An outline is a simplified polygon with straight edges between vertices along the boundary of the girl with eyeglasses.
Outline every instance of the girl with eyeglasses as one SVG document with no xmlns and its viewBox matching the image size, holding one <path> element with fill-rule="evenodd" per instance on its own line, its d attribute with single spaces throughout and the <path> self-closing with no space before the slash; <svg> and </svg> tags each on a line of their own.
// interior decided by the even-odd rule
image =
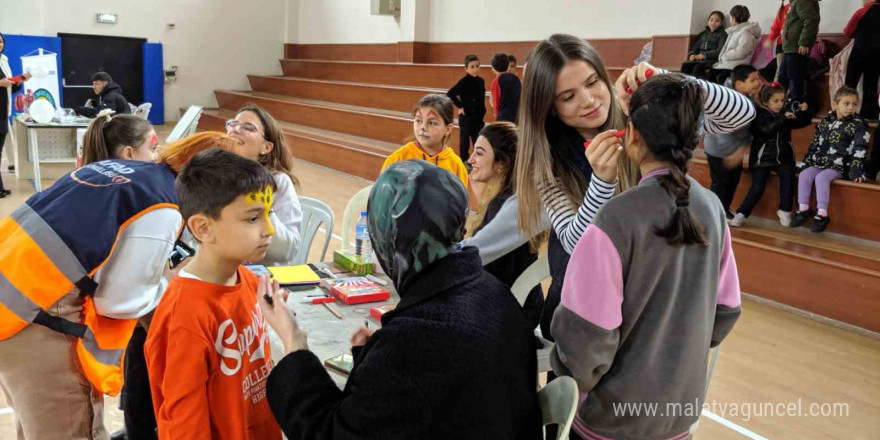
<svg viewBox="0 0 880 440">
<path fill-rule="evenodd" d="M 240 109 L 234 118 L 226 122 L 227 135 L 240 143 L 237 154 L 263 164 L 272 174 L 278 188 L 274 195 L 274 203 L 270 217 L 276 231 L 262 264 L 269 265 L 287 265 L 291 263 L 300 245 L 300 229 L 303 216 L 295 188 L 299 183 L 293 172 L 293 157 L 285 141 L 281 127 L 271 115 L 261 108 L 254 105 L 249 105 Z"/>
</svg>

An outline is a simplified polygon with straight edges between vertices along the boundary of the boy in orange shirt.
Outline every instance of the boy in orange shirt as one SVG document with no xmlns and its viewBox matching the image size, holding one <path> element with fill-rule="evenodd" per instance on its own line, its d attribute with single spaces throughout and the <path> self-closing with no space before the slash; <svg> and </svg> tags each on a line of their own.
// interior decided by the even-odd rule
<svg viewBox="0 0 880 440">
<path fill-rule="evenodd" d="M 257 295 L 266 289 L 266 280 L 260 279 L 240 264 L 244 261 L 259 261 L 263 259 L 274 232 L 269 217 L 275 185 L 273 178 L 260 164 L 227 151 L 212 149 L 196 155 L 176 180 L 181 212 L 190 231 L 200 244 L 192 260 L 169 285 L 150 326 L 145 349 L 159 438 L 178 439 L 281 440 L 281 433 L 266 400 L 266 379 L 273 366 L 266 324 L 257 303 Z"/>
</svg>

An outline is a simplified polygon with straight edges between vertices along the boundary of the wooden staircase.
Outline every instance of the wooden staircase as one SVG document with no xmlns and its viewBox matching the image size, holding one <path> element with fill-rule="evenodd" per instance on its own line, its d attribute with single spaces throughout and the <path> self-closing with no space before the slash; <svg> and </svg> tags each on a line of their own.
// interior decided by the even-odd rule
<svg viewBox="0 0 880 440">
<path fill-rule="evenodd" d="M 281 122 L 285 136 L 295 157 L 374 181 L 385 158 L 404 143 L 412 134 L 411 112 L 415 103 L 427 93 L 443 93 L 465 73 L 459 64 L 418 64 L 351 60 L 353 51 L 335 47 L 329 52 L 323 49 L 317 53 L 345 53 L 345 60 L 281 59 L 283 77 L 249 75 L 251 91 L 215 91 L 219 109 L 205 111 L 200 122 L 201 129 L 224 130 L 224 121 L 234 116 L 235 109 L 253 102 L 266 109 Z M 731 231 L 743 291 L 847 325 L 874 332 L 880 332 L 880 185 L 835 181 L 832 186 L 830 210 L 832 221 L 826 234 L 813 234 L 804 229 L 783 228 L 776 219 L 778 184 L 775 176 L 771 176 L 764 196 L 745 226 Z M 810 89 L 820 97 L 820 110 L 813 125 L 792 133 L 798 159 L 802 159 L 811 141 L 815 125 L 830 108 L 826 75 Z M 627 49 L 617 54 L 609 44 L 597 44 L 609 66 L 625 66 L 640 45 L 624 41 Z M 704 186 L 709 186 L 709 170 L 704 154 L 698 153 L 691 162 L 690 173 Z M 446 62 L 472 50 L 463 43 L 453 47 L 431 48 L 431 58 L 439 57 Z M 746 169 L 732 206 L 737 207 L 750 187 L 751 175 Z M 679 56 L 661 53 L 655 37 L 655 56 L 669 61 L 659 63 L 667 66 Z M 488 66 L 488 58 L 484 57 L 481 75 L 488 85 L 494 76 Z M 293 50 L 289 45 L 286 52 L 313 58 L 314 53 L 303 47 Z M 609 67 L 609 74 L 615 80 L 625 68 Z M 452 136 L 452 148 L 459 149 L 457 127 Z M 487 122 L 491 121 L 491 109 L 487 104 Z M 455 50 L 454 54 L 444 54 L 441 50 Z"/>
</svg>

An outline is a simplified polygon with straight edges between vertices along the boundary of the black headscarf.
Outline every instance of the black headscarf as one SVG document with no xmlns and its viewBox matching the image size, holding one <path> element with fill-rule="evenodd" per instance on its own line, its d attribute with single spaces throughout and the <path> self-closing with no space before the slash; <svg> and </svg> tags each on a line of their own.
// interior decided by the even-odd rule
<svg viewBox="0 0 880 440">
<path fill-rule="evenodd" d="M 372 244 L 379 263 L 402 297 L 415 277 L 431 264 L 455 251 L 456 245 L 463 239 L 468 202 L 468 194 L 460 180 L 448 171 L 421 160 L 409 160 L 392 164 L 379 176 L 370 193 L 368 205 L 368 227 Z"/>
</svg>

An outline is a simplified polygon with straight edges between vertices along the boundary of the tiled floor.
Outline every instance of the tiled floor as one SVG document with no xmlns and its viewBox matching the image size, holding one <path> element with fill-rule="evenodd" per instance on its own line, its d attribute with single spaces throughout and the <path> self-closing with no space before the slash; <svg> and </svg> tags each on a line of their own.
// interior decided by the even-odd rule
<svg viewBox="0 0 880 440">
<path fill-rule="evenodd" d="M 880 340 L 839 329 L 754 301 L 745 301 L 742 318 L 724 344 L 706 401 L 719 404 L 712 412 L 720 416 L 723 409 L 728 411 L 723 417 L 739 427 L 739 431 L 707 417 L 702 418 L 695 438 L 700 440 L 783 439 L 877 439 L 880 429 Z M 340 236 L 343 210 L 349 198 L 369 182 L 297 160 L 295 171 L 301 182 L 298 194 L 323 200 L 331 206 L 336 216 L 333 234 Z M 795 404 L 801 399 L 805 411 L 811 403 L 846 403 L 850 414 L 845 417 L 772 416 L 753 412 L 749 417 L 731 414 L 723 405 L 771 403 Z M 31 182 L 18 181 L 7 173 L 3 162 L 1 174 L 5 185 L 14 191 L 13 196 L 0 200 L 0 216 L 6 215 L 33 193 Z M 0 440 L 13 439 L 12 418 L 0 392 Z M 117 409 L 117 399 L 108 397 L 105 404 L 107 428 L 113 430 L 121 426 L 121 414 Z M 330 242 L 330 253 L 341 246 L 340 240 L 334 237 Z M 319 260 L 319 246 L 314 245 L 309 260 Z M 319 232 L 314 242 L 323 242 L 323 233 Z M 761 437 L 750 436 L 742 432 L 753 432 Z M 171 127 L 163 127 L 159 131 L 168 131 Z"/>
</svg>

